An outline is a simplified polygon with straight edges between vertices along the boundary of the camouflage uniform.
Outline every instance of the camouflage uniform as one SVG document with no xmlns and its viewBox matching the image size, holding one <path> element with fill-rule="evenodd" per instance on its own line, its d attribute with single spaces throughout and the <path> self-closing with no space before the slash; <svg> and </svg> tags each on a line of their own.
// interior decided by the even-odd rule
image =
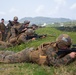
<svg viewBox="0 0 76 75">
<path fill-rule="evenodd" d="M 0 32 L 1 30 L 0 36 L 0 40 L 3 40 L 4 42 L 5 38 L 4 39 L 5 31 L 5 24 L 1 22 L 0 25 Z"/>
<path fill-rule="evenodd" d="M 7 41 L 8 42 L 0 41 L 0 46 L 1 44 L 0 48 L 4 48 L 11 47 L 13 45 Z"/>
<path fill-rule="evenodd" d="M 20 32 L 22 33 L 17 32 L 20 34 L 16 35 L 12 34 L 13 35 L 9 38 L 8 42 L 8 44 L 9 42 L 11 47 L 11 45 L 12 43 L 12 46 L 15 45 L 23 43 L 25 43 L 29 40 L 26 39 L 27 35 L 28 35 L 32 36 L 34 33 L 35 32 L 31 29 L 28 29 L 24 32 Z M 12 31 L 14 32 L 14 28 Z M 7 45 L 6 43 L 7 47 L 9 47 L 8 45 Z"/>
<path fill-rule="evenodd" d="M 22 24 L 18 22 L 17 23 L 18 17 L 15 16 L 14 19 L 14 21 L 12 21 L 12 25 L 14 26 L 12 26 L 10 31 L 11 35 L 9 39 L 8 38 L 8 42 L 14 45 L 19 44 L 26 41 L 25 38 L 26 34 L 25 36 L 25 33 L 20 33 L 20 30 L 19 29 L 21 28 Z"/>
<path fill-rule="evenodd" d="M 12 39 L 15 39 L 16 41 L 16 45 L 17 44 L 26 43 L 27 42 L 26 37 L 28 35 L 32 36 L 31 35 L 35 32 L 31 29 L 28 29 L 27 25 L 28 26 L 30 22 L 31 21 L 26 21 L 28 20 L 24 21 L 25 22 L 21 25 L 22 24 L 15 25 L 14 23 L 14 25 L 11 29 L 12 36 L 9 38 L 13 38 L 8 41 L 11 43 L 13 43 L 14 42 L 15 43 L 14 41 L 12 42 Z"/>
<path fill-rule="evenodd" d="M 12 26 L 11 29 L 11 35 L 9 39 L 8 40 L 9 43 L 16 45 L 18 40 L 18 39 L 22 34 L 20 36 L 19 31 L 20 26 L 21 28 L 21 24 L 17 22 L 17 23 Z"/>
<path fill-rule="evenodd" d="M 65 56 L 60 58 L 56 53 L 58 51 L 58 47 L 56 46 L 56 42 L 51 42 L 53 43 L 47 43 L 43 44 L 40 46 L 35 50 L 33 49 L 35 48 L 28 48 L 21 51 L 17 53 L 11 54 L 10 54 L 6 56 L 4 54 L 0 54 L 0 62 L 5 63 L 10 63 L 23 62 L 29 62 L 36 63 L 40 65 L 48 65 L 57 66 L 66 65 L 72 61 L 74 60 L 68 55 Z"/>
</svg>

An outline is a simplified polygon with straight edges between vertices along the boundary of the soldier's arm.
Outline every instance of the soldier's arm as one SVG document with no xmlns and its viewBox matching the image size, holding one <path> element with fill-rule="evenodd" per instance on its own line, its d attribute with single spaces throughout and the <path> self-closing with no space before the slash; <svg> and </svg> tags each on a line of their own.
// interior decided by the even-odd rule
<svg viewBox="0 0 76 75">
<path fill-rule="evenodd" d="M 69 54 L 65 56 L 62 58 L 58 58 L 57 54 L 54 52 L 50 50 L 47 51 L 48 55 L 47 54 L 48 57 L 49 65 L 56 66 L 67 65 L 74 61 L 74 58 L 70 57 L 70 55 Z"/>
</svg>

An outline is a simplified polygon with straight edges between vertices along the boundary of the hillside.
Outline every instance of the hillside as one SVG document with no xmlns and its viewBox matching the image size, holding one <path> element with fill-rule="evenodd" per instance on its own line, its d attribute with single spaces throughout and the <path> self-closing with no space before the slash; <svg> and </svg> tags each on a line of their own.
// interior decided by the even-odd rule
<svg viewBox="0 0 76 75">
<path fill-rule="evenodd" d="M 30 24 L 35 24 L 40 25 L 46 23 L 47 24 L 58 23 L 65 22 L 69 22 L 73 20 L 66 18 L 56 18 L 44 17 L 25 17 L 20 19 L 19 18 L 19 22 L 23 23 L 25 20 L 29 20 L 30 22 Z M 5 20 L 5 24 L 8 24 L 8 20 Z"/>
<path fill-rule="evenodd" d="M 76 60 L 75 62 L 70 64 L 71 65 L 66 66 L 62 66 L 58 68 L 55 68 L 51 66 L 40 66 L 36 64 L 32 63 L 34 64 L 30 63 L 22 63 L 8 64 L 4 64 L 0 63 L 0 75 L 76 75 Z M 54 28 L 48 27 L 50 28 L 40 28 L 36 30 L 36 33 L 41 34 L 49 34 L 47 35 L 51 34 L 49 35 L 54 35 L 54 37 L 52 36 L 53 37 L 49 36 L 45 37 L 47 38 L 42 39 L 38 39 L 34 41 L 31 41 L 25 44 L 20 44 L 22 45 L 12 47 L 7 49 L 8 50 L 9 50 L 13 51 L 18 52 L 25 48 L 30 47 L 37 47 L 41 44 L 45 42 L 47 42 L 56 41 L 54 40 L 58 37 L 57 36 L 63 33 L 66 33 L 71 36 L 71 37 L 73 41 L 73 43 L 76 43 L 76 32 L 67 32 L 58 30 Z"/>
<path fill-rule="evenodd" d="M 58 68 L 55 68 L 51 66 L 42 66 L 32 63 L 22 63 L 8 64 L 4 64 L 0 63 L 0 75 L 76 75 L 76 60 L 75 62 L 70 64 L 71 65 L 66 66 L 62 66 Z M 58 30 L 54 28 L 48 27 L 50 28 L 46 27 L 48 28 L 40 28 L 36 30 L 36 33 L 41 34 L 48 34 L 49 35 L 50 34 L 55 36 L 56 37 L 51 36 L 53 37 L 47 36 L 46 38 L 42 39 L 38 39 L 34 41 L 31 41 L 25 44 L 20 44 L 22 45 L 12 47 L 7 49 L 8 50 L 9 50 L 13 51 L 18 52 L 25 48 L 30 47 L 37 47 L 41 44 L 45 42 L 47 42 L 56 41 L 54 40 L 58 37 L 57 36 L 63 33 L 66 33 L 71 36 L 72 39 L 74 44 L 76 43 L 76 32 L 67 32 Z"/>
<path fill-rule="evenodd" d="M 72 20 L 65 18 L 56 18 L 44 17 L 33 17 L 35 18 L 29 17 L 25 17 L 23 18 L 18 21 L 23 22 L 26 20 L 28 20 L 32 23 L 31 24 L 35 23 L 33 24 L 42 24 L 47 23 L 48 24 L 56 22 L 67 22 Z"/>
</svg>

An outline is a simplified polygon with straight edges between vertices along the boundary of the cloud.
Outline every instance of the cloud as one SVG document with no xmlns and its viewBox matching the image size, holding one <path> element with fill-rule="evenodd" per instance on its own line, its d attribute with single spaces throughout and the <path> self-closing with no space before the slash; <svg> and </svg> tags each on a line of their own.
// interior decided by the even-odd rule
<svg viewBox="0 0 76 75">
<path fill-rule="evenodd" d="M 56 15 L 59 11 L 59 7 L 57 6 L 55 7 L 53 8 L 55 9 L 50 9 L 51 11 L 47 14 L 50 14 L 52 17 L 54 15 L 55 17 L 55 13 Z"/>
<path fill-rule="evenodd" d="M 43 6 L 45 5 L 40 5 L 36 10 L 35 12 L 37 16 L 47 16 L 45 17 L 50 16 L 54 16 L 59 13 L 60 6 L 58 5 L 57 5 L 52 8 L 51 6 L 49 10 L 48 7 Z"/>
<path fill-rule="evenodd" d="M 66 4 L 66 0 L 54 0 L 57 4 L 61 5 L 65 5 Z"/>
<path fill-rule="evenodd" d="M 59 12 L 63 9 L 61 8 L 64 8 L 67 2 L 66 0 L 54 0 L 56 4 L 54 7 L 54 9 L 52 10 L 54 14 Z"/>
<path fill-rule="evenodd" d="M 54 0 L 55 5 L 53 6 L 53 10 L 51 7 L 50 11 L 51 9 L 50 14 L 51 16 L 55 16 L 59 15 L 60 12 L 61 14 L 63 10 L 66 6 L 67 1 L 65 0 Z"/>
<path fill-rule="evenodd" d="M 76 9 L 76 3 L 75 3 L 69 8 L 72 9 Z"/>
<path fill-rule="evenodd" d="M 9 11 L 9 13 L 13 13 L 19 11 L 17 9 L 13 8 L 12 7 Z"/>
<path fill-rule="evenodd" d="M 45 9 L 44 5 L 39 5 L 41 6 L 38 6 L 35 12 L 38 14 L 40 14 L 44 12 L 45 10 Z"/>
<path fill-rule="evenodd" d="M 1 11 L 0 10 L 0 15 L 6 15 L 6 13 Z"/>
</svg>

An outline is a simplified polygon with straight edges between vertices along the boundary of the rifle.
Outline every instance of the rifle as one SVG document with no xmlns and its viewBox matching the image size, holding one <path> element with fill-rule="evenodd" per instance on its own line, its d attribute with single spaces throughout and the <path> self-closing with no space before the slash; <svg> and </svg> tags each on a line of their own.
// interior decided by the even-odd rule
<svg viewBox="0 0 76 75">
<path fill-rule="evenodd" d="M 71 49 L 66 49 L 58 50 L 58 52 L 56 52 L 57 54 L 60 58 L 72 52 L 76 52 L 76 48 L 69 48 Z"/>
<path fill-rule="evenodd" d="M 12 21 L 10 20 L 8 21 L 10 26 L 13 26 Z"/>
<path fill-rule="evenodd" d="M 28 29 L 32 29 L 34 27 L 25 27 Z"/>
<path fill-rule="evenodd" d="M 44 38 L 49 36 L 52 37 L 56 37 L 53 35 L 43 34 L 41 35 L 35 34 L 31 36 L 29 35 L 26 36 L 26 40 L 28 40 L 34 38 L 38 39 L 39 38 Z"/>
<path fill-rule="evenodd" d="M 71 45 L 75 48 L 76 46 L 76 44 Z"/>
<path fill-rule="evenodd" d="M 31 28 L 32 30 L 32 27 L 25 27 L 23 24 L 19 29 L 19 33 L 22 33 L 26 31 L 26 30 L 23 29 L 27 28 L 25 29 L 30 29 Z M 23 30 L 24 30 L 24 31 L 23 32 Z"/>
<path fill-rule="evenodd" d="M 47 37 L 47 34 L 40 35 L 36 34 L 32 35 L 33 36 L 28 35 L 26 36 L 26 40 L 32 39 L 33 38 L 37 38 L 35 39 L 40 38 Z"/>
</svg>

